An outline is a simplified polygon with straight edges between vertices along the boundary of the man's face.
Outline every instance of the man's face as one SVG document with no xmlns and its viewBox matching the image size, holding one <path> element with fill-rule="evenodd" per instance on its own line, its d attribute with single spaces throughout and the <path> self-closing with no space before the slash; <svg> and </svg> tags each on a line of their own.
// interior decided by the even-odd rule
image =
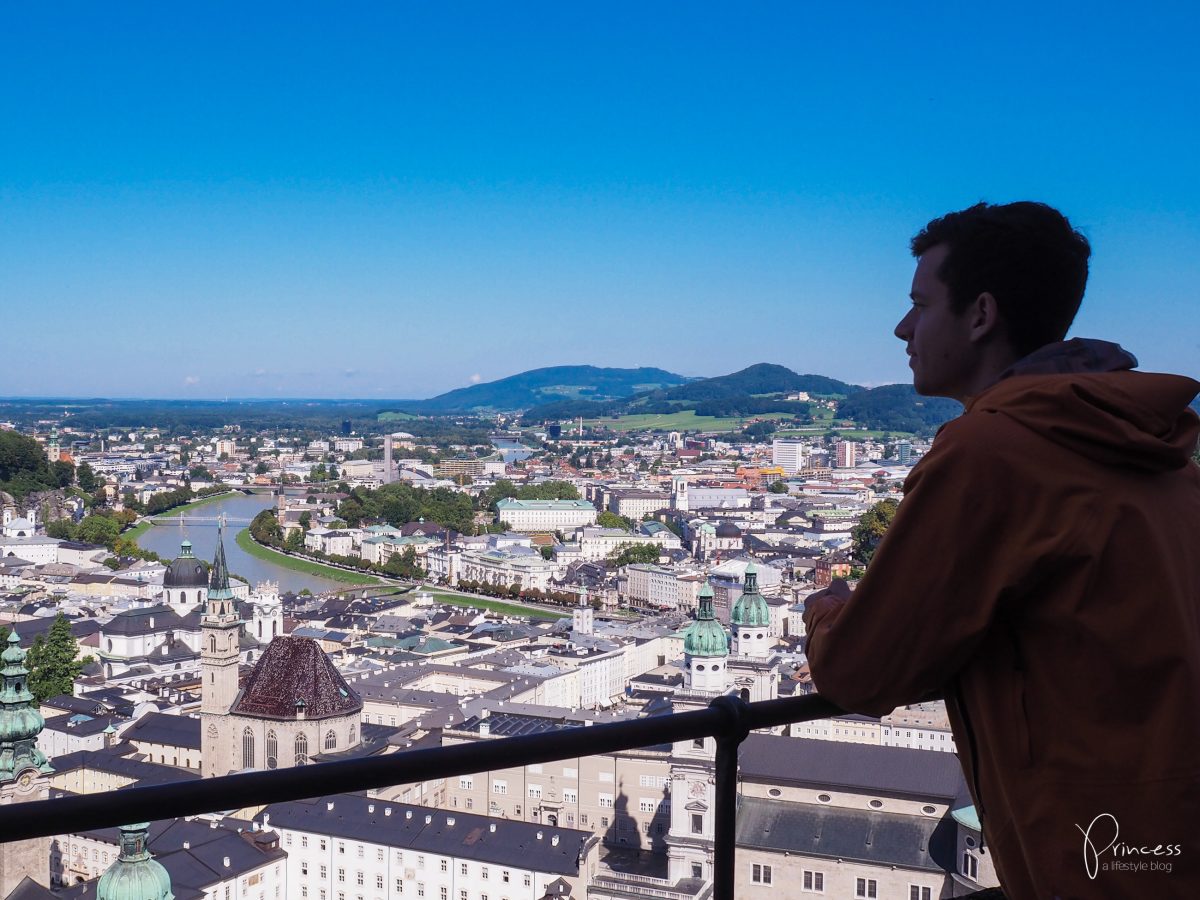
<svg viewBox="0 0 1200 900">
<path fill-rule="evenodd" d="M 951 308 L 949 290 L 937 273 L 948 252 L 947 245 L 939 244 L 926 251 L 918 260 L 911 291 L 912 307 L 895 328 L 895 336 L 905 341 L 917 393 L 926 396 L 939 396 L 964 401 L 976 361 L 976 351 L 970 337 L 970 308 L 956 314 Z"/>
</svg>

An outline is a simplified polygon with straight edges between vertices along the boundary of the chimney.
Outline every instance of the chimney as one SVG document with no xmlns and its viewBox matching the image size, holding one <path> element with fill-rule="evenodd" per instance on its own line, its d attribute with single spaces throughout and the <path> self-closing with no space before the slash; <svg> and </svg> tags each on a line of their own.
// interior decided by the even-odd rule
<svg viewBox="0 0 1200 900">
<path fill-rule="evenodd" d="M 411 820 L 412 816 L 412 811 L 413 810 L 410 809 L 406 810 L 405 815 L 406 820 Z"/>
<path fill-rule="evenodd" d="M 448 827 L 453 827 L 455 823 L 455 817 L 447 817 L 446 823 Z"/>
<path fill-rule="evenodd" d="M 557 834 L 552 837 L 552 846 L 557 846 L 559 842 L 559 837 Z"/>
<path fill-rule="evenodd" d="M 491 833 L 495 833 L 496 829 L 496 824 L 493 822 L 489 824 L 489 832 Z"/>
<path fill-rule="evenodd" d="M 185 840 L 183 843 L 183 849 L 188 850 L 190 849 L 190 841 Z"/>
<path fill-rule="evenodd" d="M 370 813 L 374 813 L 375 809 L 375 808 L 374 804 L 368 804 L 368 812 Z"/>
<path fill-rule="evenodd" d="M 332 801 L 328 801 L 327 804 L 327 811 L 331 811 L 334 809 L 335 803 Z"/>
<path fill-rule="evenodd" d="M 392 814 L 392 808 L 388 807 L 389 808 L 385 808 L 384 813 L 385 817 L 390 817 Z"/>
<path fill-rule="evenodd" d="M 429 825 L 432 821 L 432 817 L 429 813 L 425 817 L 425 824 Z"/>
<path fill-rule="evenodd" d="M 540 830 L 536 832 L 536 837 L 539 841 L 543 839 L 543 832 Z"/>
<path fill-rule="evenodd" d="M 223 864 L 225 868 L 229 868 L 231 863 L 230 857 L 226 856 L 223 859 Z"/>
</svg>

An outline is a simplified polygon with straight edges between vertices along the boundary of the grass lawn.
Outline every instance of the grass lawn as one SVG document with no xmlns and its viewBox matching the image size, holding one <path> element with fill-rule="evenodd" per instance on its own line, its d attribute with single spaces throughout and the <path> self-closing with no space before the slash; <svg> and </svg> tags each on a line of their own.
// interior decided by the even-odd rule
<svg viewBox="0 0 1200 900">
<path fill-rule="evenodd" d="M 521 616 L 551 620 L 556 620 L 570 615 L 570 609 L 564 608 L 565 612 L 561 614 L 550 611 L 523 607 L 497 600 L 470 595 L 447 592 L 433 588 L 423 587 L 414 593 L 427 593 L 437 601 L 456 606 L 481 608 L 507 615 Z"/>
<path fill-rule="evenodd" d="M 393 411 L 388 411 L 377 414 L 377 421 L 382 422 L 410 420 L 419 418 L 419 416 L 403 412 Z"/>
<path fill-rule="evenodd" d="M 252 556 L 288 569 L 353 585 L 374 585 L 383 583 L 377 578 L 296 558 L 262 546 L 252 539 L 247 527 L 237 533 L 235 541 L 240 548 Z"/>
</svg>

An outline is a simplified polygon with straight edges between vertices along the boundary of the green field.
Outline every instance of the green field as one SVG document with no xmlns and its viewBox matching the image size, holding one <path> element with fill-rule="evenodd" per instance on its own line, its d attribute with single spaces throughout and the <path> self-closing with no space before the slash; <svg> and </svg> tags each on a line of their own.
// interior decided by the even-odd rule
<svg viewBox="0 0 1200 900">
<path fill-rule="evenodd" d="M 871 439 L 878 439 L 886 434 L 895 439 L 910 439 L 914 437 L 912 432 L 833 428 L 827 425 L 781 430 L 774 433 L 773 437 L 783 438 L 790 437 L 808 437 L 819 436 L 834 432 L 843 438 L 860 440 Z"/>
<path fill-rule="evenodd" d="M 419 592 L 427 593 L 436 600 L 453 606 L 481 608 L 508 615 L 554 620 L 570 615 L 569 609 L 560 614 L 551 611 L 526 608 L 492 599 L 463 594 L 449 593 L 434 588 L 422 587 Z"/>
<path fill-rule="evenodd" d="M 662 431 L 721 431 L 726 432 L 739 430 L 750 420 L 783 419 L 791 418 L 791 413 L 769 413 L 748 417 L 718 417 L 698 416 L 692 409 L 679 412 L 668 414 L 653 414 L 627 415 L 616 418 L 606 417 L 584 420 L 585 425 L 596 427 L 605 427 L 618 432 L 643 431 L 657 430 Z"/>
<path fill-rule="evenodd" d="M 420 418 L 416 415 L 402 412 L 392 411 L 388 411 L 377 414 L 377 421 L 382 422 L 410 420 Z"/>
<path fill-rule="evenodd" d="M 237 532 L 235 542 L 240 548 L 252 556 L 288 569 L 353 585 L 372 585 L 384 583 L 379 579 L 374 577 L 295 558 L 291 556 L 260 545 L 251 538 L 248 527 Z"/>
</svg>

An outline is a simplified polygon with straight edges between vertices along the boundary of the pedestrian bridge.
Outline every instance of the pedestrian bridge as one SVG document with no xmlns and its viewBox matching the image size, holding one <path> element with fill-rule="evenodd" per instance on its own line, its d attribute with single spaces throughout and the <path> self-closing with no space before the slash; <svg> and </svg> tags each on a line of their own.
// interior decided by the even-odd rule
<svg viewBox="0 0 1200 900">
<path fill-rule="evenodd" d="M 225 524 L 250 525 L 251 519 L 246 518 L 237 518 L 225 516 L 197 516 L 184 514 L 176 515 L 165 514 L 147 519 L 153 525 L 177 525 L 181 527 L 185 525 Z"/>
</svg>

